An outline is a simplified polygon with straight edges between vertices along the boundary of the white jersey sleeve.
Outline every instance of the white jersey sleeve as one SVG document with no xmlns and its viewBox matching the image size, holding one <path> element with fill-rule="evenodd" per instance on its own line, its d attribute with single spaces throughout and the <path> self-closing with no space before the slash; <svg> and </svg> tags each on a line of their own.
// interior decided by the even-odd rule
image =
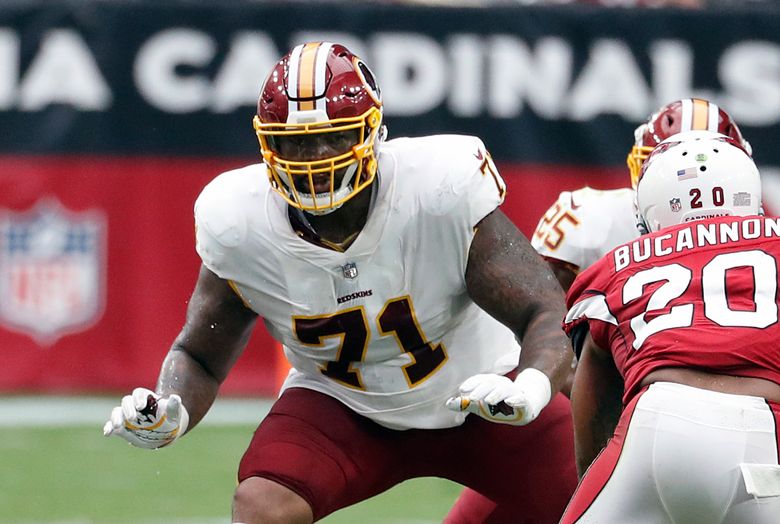
<svg viewBox="0 0 780 524">
<path fill-rule="evenodd" d="M 206 186 L 197 199 L 194 207 L 196 238 L 196 250 L 205 266 L 220 277 L 231 281 L 240 277 L 241 269 L 234 267 L 241 262 L 235 256 L 246 242 L 249 232 L 250 217 L 245 210 L 253 205 L 252 201 L 259 199 L 262 177 L 266 177 L 263 164 L 255 164 L 223 173 Z"/>
<path fill-rule="evenodd" d="M 441 175 L 421 177 L 417 182 L 421 184 L 420 199 L 423 210 L 436 215 L 448 215 L 452 218 L 461 218 L 474 224 L 486 216 L 503 202 L 506 192 L 506 186 L 482 141 L 476 137 L 453 135 L 442 135 L 423 139 L 406 139 L 415 145 L 411 158 L 427 155 L 426 163 L 429 167 L 440 171 Z M 455 210 L 455 206 L 462 206 L 462 210 Z M 420 140 L 416 145 L 412 140 Z"/>
<path fill-rule="evenodd" d="M 422 167 L 419 158 L 425 158 L 427 175 L 418 177 L 415 181 L 403 174 L 402 188 L 410 181 L 415 185 L 403 190 L 406 195 L 417 195 L 419 202 L 419 214 L 427 217 L 426 223 L 429 228 L 438 228 L 437 234 L 443 236 L 454 251 L 460 253 L 459 268 L 465 276 L 469 248 L 475 232 L 475 226 L 486 216 L 503 203 L 506 193 L 506 186 L 482 141 L 476 137 L 456 135 L 437 135 L 420 139 L 400 139 L 401 145 L 407 140 L 404 157 L 399 157 L 399 168 L 405 172 L 411 173 Z"/>
<path fill-rule="evenodd" d="M 634 211 L 634 193 L 633 189 L 598 190 L 587 187 L 571 192 L 562 192 L 557 200 L 541 218 L 531 240 L 533 246 L 540 255 L 566 262 L 583 270 L 591 265 L 616 246 L 639 236 Z"/>
</svg>

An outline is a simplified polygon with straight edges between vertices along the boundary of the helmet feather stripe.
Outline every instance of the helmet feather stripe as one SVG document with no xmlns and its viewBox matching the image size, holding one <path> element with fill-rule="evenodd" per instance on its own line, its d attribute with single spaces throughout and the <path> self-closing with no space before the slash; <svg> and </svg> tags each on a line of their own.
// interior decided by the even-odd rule
<svg viewBox="0 0 780 524">
<path fill-rule="evenodd" d="M 708 115 L 709 111 L 709 104 L 707 101 L 699 99 L 693 99 L 692 117 L 691 126 L 692 124 L 691 130 L 707 130 L 709 121 Z"/>
<path fill-rule="evenodd" d="M 316 100 L 316 108 L 326 111 L 326 101 L 325 92 L 327 87 L 326 83 L 327 65 L 327 58 L 333 46 L 333 44 L 329 42 L 322 42 L 317 52 L 315 68 L 314 85 Z"/>
<path fill-rule="evenodd" d="M 301 55 L 298 76 L 298 110 L 310 110 L 314 109 L 314 103 L 312 99 L 315 94 L 315 66 L 317 55 L 317 51 L 320 46 L 320 42 L 306 44 L 303 49 Z"/>
<path fill-rule="evenodd" d="M 718 132 L 719 122 L 719 107 L 715 103 L 709 102 L 709 113 L 708 118 L 709 120 L 707 130 Z"/>
<path fill-rule="evenodd" d="M 300 61 L 301 54 L 304 46 L 302 45 L 298 45 L 291 51 L 289 61 L 289 67 L 286 86 L 288 95 L 288 115 L 297 110 L 297 105 L 295 101 L 298 97 L 298 81 Z"/>
<path fill-rule="evenodd" d="M 691 99 L 682 99 L 681 102 L 681 113 L 680 132 L 692 130 L 693 114 L 693 104 Z"/>
</svg>

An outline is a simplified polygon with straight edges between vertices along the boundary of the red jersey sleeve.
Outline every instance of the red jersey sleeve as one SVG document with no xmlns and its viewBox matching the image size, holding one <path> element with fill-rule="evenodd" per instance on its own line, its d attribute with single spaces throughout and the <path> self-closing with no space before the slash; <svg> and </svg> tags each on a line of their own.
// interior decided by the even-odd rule
<svg viewBox="0 0 780 524">
<path fill-rule="evenodd" d="M 608 351 L 610 350 L 610 331 L 617 327 L 618 322 L 607 302 L 607 297 L 610 287 L 609 275 L 614 274 L 614 267 L 608 254 L 583 272 L 579 274 L 568 291 L 566 299 L 568 311 L 563 323 L 563 328 L 574 342 L 574 350 L 578 357 L 580 353 L 585 334 L 589 331 L 595 343 L 600 347 Z"/>
</svg>

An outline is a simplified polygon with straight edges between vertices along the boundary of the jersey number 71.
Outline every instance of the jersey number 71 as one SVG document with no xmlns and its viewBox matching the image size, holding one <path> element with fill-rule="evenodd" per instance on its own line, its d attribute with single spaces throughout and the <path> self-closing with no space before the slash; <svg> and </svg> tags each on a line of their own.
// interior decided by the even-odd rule
<svg viewBox="0 0 780 524">
<path fill-rule="evenodd" d="M 352 363 L 363 361 L 368 346 L 369 332 L 368 322 L 364 308 L 360 306 L 330 315 L 314 317 L 293 317 L 293 323 L 295 334 L 302 343 L 315 346 L 322 345 L 322 338 L 340 336 L 341 341 L 336 360 L 328 362 L 321 370 L 323 374 L 351 388 L 364 389 L 359 371 L 353 368 Z M 436 371 L 447 359 L 446 350 L 442 343 L 435 345 L 425 339 L 416 319 L 410 296 L 390 299 L 376 318 L 381 335 L 393 335 L 400 349 L 410 355 L 412 362 L 403 367 L 403 372 L 410 387 L 414 387 Z"/>
</svg>

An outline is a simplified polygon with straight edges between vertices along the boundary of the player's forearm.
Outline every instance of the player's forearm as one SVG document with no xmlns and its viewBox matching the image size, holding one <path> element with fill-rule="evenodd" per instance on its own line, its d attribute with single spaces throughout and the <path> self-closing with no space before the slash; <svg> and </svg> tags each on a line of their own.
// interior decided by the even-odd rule
<svg viewBox="0 0 780 524">
<path fill-rule="evenodd" d="M 575 431 L 575 458 L 578 477 L 581 479 L 587 470 L 603 448 L 604 446 L 597 441 L 591 434 L 584 434 L 580 431 Z"/>
<path fill-rule="evenodd" d="M 190 418 L 189 430 L 195 427 L 208 411 L 216 398 L 220 383 L 218 379 L 188 353 L 175 344 L 168 353 L 162 365 L 156 389 L 159 394 L 165 396 L 175 393 L 181 396 L 183 404 L 188 411 Z"/>
<path fill-rule="evenodd" d="M 600 423 L 595 425 L 592 423 L 597 416 L 597 404 L 592 392 L 584 379 L 583 375 L 578 368 L 578 372 L 575 376 L 571 397 L 574 432 L 575 453 L 578 476 L 582 477 L 587 469 L 606 443 L 603 432 L 599 430 Z"/>
<path fill-rule="evenodd" d="M 544 372 L 550 380 L 552 392 L 557 392 L 563 387 L 570 371 L 573 354 L 569 340 L 560 328 L 560 312 L 556 310 L 540 312 L 530 320 L 520 339 L 522 347 L 519 369 L 534 368 Z"/>
<path fill-rule="evenodd" d="M 571 397 L 575 442 L 575 450 L 578 472 L 581 477 L 613 435 L 622 411 L 622 398 L 623 385 L 622 380 L 610 358 L 599 350 L 588 336 L 576 372 Z"/>
<path fill-rule="evenodd" d="M 216 397 L 220 385 L 225 379 L 246 345 L 258 316 L 246 307 L 226 281 L 202 266 L 195 289 L 189 303 L 186 322 L 169 352 L 161 368 L 156 391 L 162 395 L 179 394 L 190 416 L 190 428 L 194 427 L 206 413 Z"/>
<path fill-rule="evenodd" d="M 573 410 L 574 423 L 575 453 L 578 474 L 581 478 L 587 469 L 606 445 L 614 433 L 619 413 L 601 411 L 597 407 L 591 412 L 577 408 Z M 573 406 L 579 402 L 575 400 L 576 392 L 576 384 L 572 393 Z"/>
</svg>

